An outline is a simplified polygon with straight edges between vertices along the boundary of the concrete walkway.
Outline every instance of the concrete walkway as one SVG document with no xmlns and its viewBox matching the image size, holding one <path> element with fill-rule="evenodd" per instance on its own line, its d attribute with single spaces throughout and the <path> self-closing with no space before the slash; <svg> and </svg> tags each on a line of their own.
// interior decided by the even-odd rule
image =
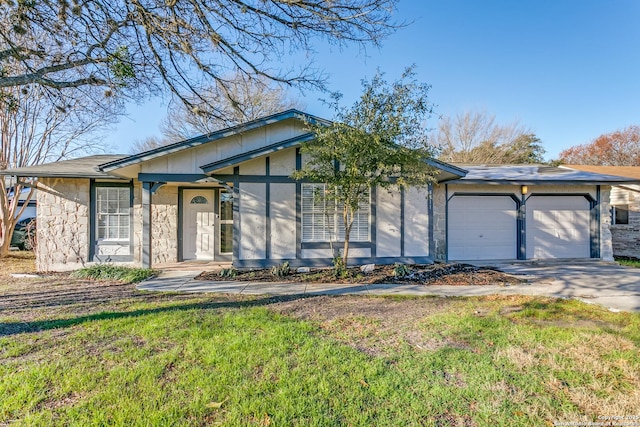
<svg viewBox="0 0 640 427">
<path fill-rule="evenodd" d="M 493 285 L 483 286 L 430 286 L 406 284 L 379 284 L 363 285 L 339 284 L 270 283 L 227 281 L 204 281 L 194 280 L 201 271 L 171 271 L 163 273 L 158 277 L 142 282 L 136 287 L 140 290 L 151 291 L 204 293 L 210 292 L 250 295 L 380 295 L 453 296 L 514 295 L 532 295 L 579 299 L 585 302 L 603 305 L 613 311 L 633 311 L 640 312 L 640 269 L 622 267 L 614 263 L 596 262 L 585 262 L 568 265 L 556 264 L 516 263 L 495 265 L 507 273 L 525 276 L 529 283 L 506 286 Z"/>
</svg>

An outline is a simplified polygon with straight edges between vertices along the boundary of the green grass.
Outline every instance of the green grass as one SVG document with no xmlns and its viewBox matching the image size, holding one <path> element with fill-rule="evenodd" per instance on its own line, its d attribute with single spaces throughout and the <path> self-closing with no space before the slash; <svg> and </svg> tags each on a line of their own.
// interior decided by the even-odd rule
<svg viewBox="0 0 640 427">
<path fill-rule="evenodd" d="M 630 259 L 616 258 L 616 261 L 621 265 L 633 267 L 638 268 L 640 268 L 640 260 L 636 259 Z"/>
<path fill-rule="evenodd" d="M 136 283 L 149 278 L 157 273 L 152 269 L 138 268 L 110 265 L 112 264 L 96 264 L 91 266 L 76 270 L 72 273 L 72 277 L 83 279 L 110 280 L 116 280 L 125 283 Z"/>
<path fill-rule="evenodd" d="M 233 300 L 214 297 L 195 296 L 180 300 L 132 301 L 127 308 L 74 317 L 73 307 L 52 314 L 42 311 L 24 328 L 35 332 L 16 332 L 10 325 L 20 317 L 0 317 L 0 424 L 46 426 L 57 425 L 227 425 L 318 426 L 355 425 L 395 426 L 399 425 L 532 426 L 559 421 L 596 420 L 598 415 L 636 414 L 640 403 L 640 315 L 611 312 L 574 301 L 518 297 L 474 299 L 348 299 L 363 308 L 374 302 L 402 309 L 408 303 L 425 307 L 446 304 L 445 308 L 412 318 L 401 326 L 384 315 L 346 314 L 310 321 L 279 314 L 277 300 Z M 317 300 L 311 298 L 288 303 L 308 306 Z M 346 300 L 335 297 L 317 308 Z"/>
</svg>

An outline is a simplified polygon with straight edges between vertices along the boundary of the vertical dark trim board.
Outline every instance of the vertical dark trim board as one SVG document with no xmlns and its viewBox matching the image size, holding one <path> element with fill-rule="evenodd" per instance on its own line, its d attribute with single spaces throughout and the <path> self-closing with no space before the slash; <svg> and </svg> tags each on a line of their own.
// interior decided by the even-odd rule
<svg viewBox="0 0 640 427">
<path fill-rule="evenodd" d="M 268 178 L 270 175 L 270 158 L 268 155 L 265 159 L 265 171 L 267 179 L 265 185 L 265 258 L 270 260 L 272 251 L 271 248 L 271 214 L 270 210 L 271 196 L 271 192 L 270 183 Z"/>
<path fill-rule="evenodd" d="M 239 260 L 240 252 L 241 221 L 240 212 L 240 197 L 239 168 L 237 165 L 233 170 L 234 177 L 233 196 L 233 248 L 232 263 Z"/>
</svg>

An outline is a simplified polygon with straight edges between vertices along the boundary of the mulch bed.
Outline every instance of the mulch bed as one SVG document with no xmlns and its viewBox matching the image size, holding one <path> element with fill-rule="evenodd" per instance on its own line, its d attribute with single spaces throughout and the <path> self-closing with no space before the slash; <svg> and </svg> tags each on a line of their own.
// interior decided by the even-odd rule
<svg viewBox="0 0 640 427">
<path fill-rule="evenodd" d="M 345 277 L 335 277 L 333 268 L 324 268 L 312 269 L 307 273 L 298 273 L 293 267 L 290 274 L 282 277 L 272 274 L 271 269 L 239 270 L 234 277 L 221 277 L 219 273 L 215 271 L 203 273 L 197 277 L 198 280 L 229 281 L 276 282 L 331 283 L 360 284 L 393 283 L 464 286 L 471 285 L 512 285 L 526 282 L 526 280 L 488 267 L 481 267 L 465 264 L 434 264 L 430 265 L 408 265 L 409 273 L 402 277 L 397 277 L 394 273 L 394 265 L 377 265 L 372 272 L 365 274 L 357 267 L 349 268 Z"/>
</svg>

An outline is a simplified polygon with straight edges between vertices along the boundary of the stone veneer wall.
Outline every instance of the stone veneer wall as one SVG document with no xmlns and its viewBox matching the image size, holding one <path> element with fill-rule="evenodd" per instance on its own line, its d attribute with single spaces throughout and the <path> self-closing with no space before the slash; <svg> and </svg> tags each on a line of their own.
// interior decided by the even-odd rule
<svg viewBox="0 0 640 427">
<path fill-rule="evenodd" d="M 80 268 L 88 262 L 89 250 L 89 205 L 90 181 L 86 179 L 41 178 L 37 194 L 37 234 L 36 265 L 37 271 L 64 271 Z"/>
<path fill-rule="evenodd" d="M 601 260 L 613 261 L 614 250 L 613 247 L 613 239 L 610 224 L 611 226 L 610 203 L 609 205 L 611 186 L 601 186 L 600 197 L 600 234 L 601 242 L 600 246 L 601 252 Z"/>
<path fill-rule="evenodd" d="M 640 193 L 617 187 L 612 190 L 612 200 L 623 199 L 619 204 L 628 206 L 629 214 L 629 219 L 628 224 L 611 224 L 610 230 L 612 235 L 613 253 L 616 256 L 620 256 L 636 258 L 640 258 Z"/>
<path fill-rule="evenodd" d="M 152 229 L 152 264 L 177 262 L 178 250 L 177 252 L 178 238 L 177 234 L 178 226 L 178 188 L 173 186 L 163 186 L 152 195 L 151 219 Z M 140 208 L 140 230 L 142 230 L 141 222 L 142 222 L 141 208 L 139 203 L 134 205 L 136 209 Z M 138 256 L 140 256 L 140 243 L 137 247 Z"/>
<path fill-rule="evenodd" d="M 433 222 L 433 236 L 431 236 L 434 241 L 434 252 L 432 256 L 435 261 L 445 261 L 446 253 L 446 216 L 445 205 L 446 201 L 445 184 L 433 184 L 433 218 L 431 219 Z"/>
</svg>

